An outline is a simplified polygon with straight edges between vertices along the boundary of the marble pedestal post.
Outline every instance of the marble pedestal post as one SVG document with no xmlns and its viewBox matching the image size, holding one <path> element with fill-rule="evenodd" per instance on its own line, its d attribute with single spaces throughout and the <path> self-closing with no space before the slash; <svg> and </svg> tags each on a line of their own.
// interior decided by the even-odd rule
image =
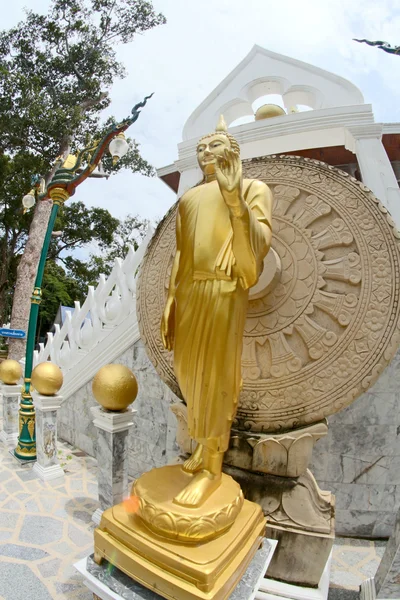
<svg viewBox="0 0 400 600">
<path fill-rule="evenodd" d="M 397 514 L 394 532 L 389 539 L 383 556 L 380 564 L 377 570 L 375 577 L 367 580 L 361 584 L 361 592 L 360 596 L 361 600 L 390 599 L 394 599 L 398 600 L 400 597 L 400 509 Z"/>
<path fill-rule="evenodd" d="M 64 472 L 58 461 L 57 450 L 57 411 L 61 406 L 63 399 L 61 395 L 45 396 L 36 392 L 32 392 L 32 398 L 36 414 L 36 442 L 37 460 L 32 470 L 44 481 L 55 479 L 64 476 Z"/>
<path fill-rule="evenodd" d="M 3 383 L 1 386 L 1 390 L 3 397 L 3 429 L 0 433 L 0 439 L 8 445 L 16 446 L 19 431 L 18 424 L 18 412 L 21 393 L 21 385 L 19 384 L 8 385 Z"/>
<path fill-rule="evenodd" d="M 94 418 L 93 423 L 98 428 L 97 448 L 96 455 L 98 467 L 98 493 L 100 506 L 92 516 L 92 520 L 98 525 L 104 510 L 123 501 L 128 496 L 128 432 L 133 423 L 133 415 L 136 411 L 129 408 L 122 412 L 116 412 L 108 411 L 99 406 L 90 408 Z"/>
</svg>

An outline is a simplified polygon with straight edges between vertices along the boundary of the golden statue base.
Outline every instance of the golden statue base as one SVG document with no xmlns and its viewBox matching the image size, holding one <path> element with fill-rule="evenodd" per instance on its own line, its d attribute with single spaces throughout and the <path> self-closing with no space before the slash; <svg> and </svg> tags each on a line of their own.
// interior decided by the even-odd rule
<svg viewBox="0 0 400 600">
<path fill-rule="evenodd" d="M 228 598 L 241 578 L 262 541 L 266 521 L 259 505 L 242 499 L 240 492 L 240 508 L 237 512 L 237 501 L 227 503 L 227 495 L 240 488 L 229 476 L 224 475 L 220 490 L 215 493 L 199 507 L 193 509 L 173 504 L 174 516 L 167 515 L 164 509 L 171 504 L 176 490 L 176 481 L 181 477 L 192 477 L 184 472 L 180 466 L 156 468 L 135 483 L 135 491 L 146 491 L 146 503 L 139 498 L 141 507 L 136 514 L 128 514 L 123 502 L 103 512 L 100 526 L 94 531 L 95 560 L 99 565 L 104 558 L 136 581 L 167 599 L 174 600 L 224 600 Z M 225 508 L 230 506 L 235 518 L 226 530 L 226 513 L 216 519 L 219 528 L 226 531 L 219 535 L 215 533 L 215 518 L 212 527 L 215 536 L 209 540 L 210 527 L 208 515 L 218 506 L 217 498 L 224 499 Z M 188 541 L 187 532 L 192 533 L 191 541 L 181 542 L 177 536 L 173 540 L 170 533 L 175 527 L 177 512 L 186 523 L 185 537 Z M 159 502 L 150 529 L 139 515 L 145 506 L 145 517 L 150 516 L 149 496 L 156 494 Z M 158 479 L 157 492 L 144 485 L 149 477 L 152 483 Z M 159 535 L 160 526 L 168 535 Z M 202 529 L 200 514 L 204 515 Z M 225 512 L 231 517 L 229 507 Z"/>
<path fill-rule="evenodd" d="M 132 490 L 132 495 L 138 499 L 139 505 L 137 513 L 150 529 L 161 536 L 185 543 L 195 543 L 208 541 L 217 537 L 229 529 L 241 511 L 244 501 L 244 497 L 239 484 L 230 475 L 222 474 L 221 486 L 197 507 L 183 506 L 173 501 L 185 487 L 192 482 L 196 474 L 185 472 L 180 465 L 172 465 L 154 469 L 142 475 L 134 484 Z"/>
</svg>

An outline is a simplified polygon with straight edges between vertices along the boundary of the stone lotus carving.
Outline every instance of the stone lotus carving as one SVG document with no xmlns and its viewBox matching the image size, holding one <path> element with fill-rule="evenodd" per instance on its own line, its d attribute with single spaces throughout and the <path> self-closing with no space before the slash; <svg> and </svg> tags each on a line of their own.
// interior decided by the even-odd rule
<svg viewBox="0 0 400 600">
<path fill-rule="evenodd" d="M 233 428 L 256 433 L 284 431 L 317 422 L 348 405 L 374 383 L 394 355 L 400 341 L 399 320 L 399 234 L 386 210 L 367 188 L 346 173 L 317 161 L 292 156 L 254 158 L 243 162 L 244 176 L 265 181 L 274 192 L 273 225 L 273 248 L 280 260 L 281 272 L 273 286 L 249 302 L 242 357 L 244 383 Z M 179 397 L 180 393 L 173 373 L 172 354 L 163 350 L 159 330 L 175 242 L 175 205 L 160 224 L 148 248 L 139 276 L 137 308 L 140 331 L 150 358 L 161 377 Z"/>
<path fill-rule="evenodd" d="M 258 472 L 267 473 L 272 475 L 290 477 L 298 477 L 307 471 L 307 468 L 312 456 L 313 447 L 316 441 L 327 434 L 328 430 L 326 422 L 321 422 L 305 428 L 303 428 L 279 435 L 265 435 L 260 438 L 247 438 L 247 442 L 253 447 L 252 470 Z"/>
<path fill-rule="evenodd" d="M 222 534 L 234 523 L 242 508 L 244 501 L 244 496 L 238 484 L 232 478 L 222 475 L 226 478 L 225 495 L 217 498 L 216 502 L 211 502 L 208 510 L 203 506 L 201 510 L 183 507 L 168 500 L 160 502 L 155 499 L 157 491 L 152 490 L 148 483 L 150 481 L 157 481 L 157 468 L 138 479 L 133 485 L 132 494 L 138 498 L 139 504 L 137 515 L 145 522 L 148 527 L 158 534 L 174 540 L 188 543 L 203 542 Z M 176 466 L 168 466 L 163 469 L 168 469 L 170 481 L 176 480 Z"/>
<path fill-rule="evenodd" d="M 245 480 L 239 480 L 246 498 L 260 504 L 268 520 L 268 527 L 275 525 L 316 533 L 329 534 L 332 530 L 332 522 L 334 510 L 334 497 L 330 492 L 321 490 L 311 472 L 308 470 L 295 480 L 287 478 L 283 479 L 266 475 L 261 487 L 257 483 L 257 478 L 252 478 L 248 485 Z"/>
</svg>

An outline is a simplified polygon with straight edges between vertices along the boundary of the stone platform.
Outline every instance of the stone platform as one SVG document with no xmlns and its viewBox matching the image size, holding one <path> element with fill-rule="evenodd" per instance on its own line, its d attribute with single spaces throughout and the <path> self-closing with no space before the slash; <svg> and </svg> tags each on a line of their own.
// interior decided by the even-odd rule
<svg viewBox="0 0 400 600">
<path fill-rule="evenodd" d="M 101 600 L 162 600 L 161 596 L 139 584 L 104 560 L 101 566 L 97 565 L 93 560 L 93 555 L 76 563 L 75 567 L 84 577 L 86 586 Z M 229 600 L 253 600 L 256 594 L 262 579 L 272 557 L 276 546 L 276 541 L 264 539 L 261 547 L 257 552 L 248 567 L 244 575 L 232 594 L 230 595 Z"/>
</svg>

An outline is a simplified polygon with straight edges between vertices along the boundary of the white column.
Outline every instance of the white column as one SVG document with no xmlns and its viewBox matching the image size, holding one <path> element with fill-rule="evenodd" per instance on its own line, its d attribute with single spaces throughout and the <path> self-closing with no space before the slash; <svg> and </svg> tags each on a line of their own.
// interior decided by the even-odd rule
<svg viewBox="0 0 400 600">
<path fill-rule="evenodd" d="M 6 384 L 2 383 L 0 385 L 3 398 L 3 429 L 0 433 L 0 439 L 8 445 L 15 446 L 18 440 L 19 428 L 19 421 L 18 412 L 21 394 L 21 384 Z"/>
<path fill-rule="evenodd" d="M 59 463 L 57 455 L 57 411 L 60 407 L 63 401 L 63 397 L 59 395 L 49 396 L 45 396 L 33 391 L 32 396 L 36 414 L 36 441 L 37 461 L 32 470 L 44 481 L 58 478 L 64 476 L 64 472 Z"/>
<path fill-rule="evenodd" d="M 94 523 L 99 524 L 102 512 L 108 508 L 123 501 L 128 495 L 128 432 L 133 423 L 133 416 L 136 411 L 129 407 L 124 412 L 116 412 L 108 411 L 99 406 L 91 407 L 94 425 L 98 428 L 97 448 L 96 452 L 98 471 L 98 492 L 100 508 L 96 510 L 92 517 Z"/>
<path fill-rule="evenodd" d="M 400 189 L 398 185 L 397 180 L 388 156 L 382 142 L 382 124 L 370 124 L 363 126 L 355 126 L 350 128 L 346 137 L 346 147 L 355 153 L 359 164 L 363 183 L 368 187 L 388 210 L 393 218 L 398 228 L 400 228 Z"/>
</svg>

